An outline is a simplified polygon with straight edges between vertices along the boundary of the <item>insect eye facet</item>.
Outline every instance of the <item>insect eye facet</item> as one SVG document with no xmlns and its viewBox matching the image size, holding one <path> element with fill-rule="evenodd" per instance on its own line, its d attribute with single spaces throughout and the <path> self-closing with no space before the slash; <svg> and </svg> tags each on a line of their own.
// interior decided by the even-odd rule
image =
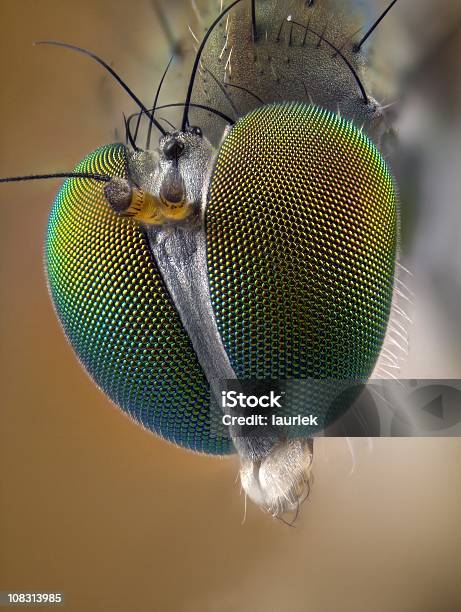
<svg viewBox="0 0 461 612">
<path fill-rule="evenodd" d="M 346 380 L 365 380 L 370 376 L 381 348 L 391 307 L 397 239 L 397 198 L 393 180 L 381 155 L 364 134 L 347 121 L 323 109 L 301 103 L 284 103 L 260 107 L 239 120 L 226 137 L 218 154 L 211 181 L 206 216 L 208 271 L 212 304 L 221 336 L 237 376 L 243 378 L 274 378 L 289 379 L 330 378 Z"/>
<path fill-rule="evenodd" d="M 208 383 L 150 251 L 146 235 L 139 223 L 130 218 L 119 216 L 110 206 L 101 183 L 84 179 L 67 180 L 58 194 L 50 215 L 46 243 L 46 266 L 51 296 L 63 328 L 79 359 L 93 379 L 115 403 L 149 429 L 157 432 L 165 438 L 192 449 L 221 454 L 230 452 L 232 445 L 224 428 L 211 430 L 209 416 L 210 392 Z M 111 145 L 99 149 L 86 157 L 75 169 L 81 172 L 100 172 L 119 178 L 113 185 L 125 193 L 128 176 L 128 159 L 125 146 Z"/>
<path fill-rule="evenodd" d="M 367 137 L 348 122 L 320 108 L 300 103 L 284 103 L 260 107 L 239 120 L 227 135 L 217 155 L 207 199 L 202 274 L 209 284 L 210 314 L 213 309 L 220 341 L 237 377 L 246 378 L 367 380 L 374 366 L 386 331 L 392 298 L 397 237 L 397 200 L 393 180 L 381 155 Z M 120 178 L 104 184 L 76 178 L 66 182 L 58 195 L 50 217 L 46 250 L 47 271 L 52 298 L 66 334 L 86 368 L 111 399 L 149 428 L 182 445 L 212 453 L 226 453 L 232 449 L 228 431 L 210 420 L 210 382 L 186 324 L 180 319 L 179 306 L 165 280 L 144 226 L 122 215 L 127 212 L 147 224 L 150 211 L 160 210 L 170 220 L 181 222 L 187 218 L 186 187 L 175 163 L 165 175 L 158 196 L 130 186 L 130 161 L 122 144 L 100 148 L 75 168 L 80 172 L 105 174 Z M 166 142 L 175 156 L 181 143 L 172 135 Z M 318 413 L 326 406 L 311 406 Z"/>
</svg>

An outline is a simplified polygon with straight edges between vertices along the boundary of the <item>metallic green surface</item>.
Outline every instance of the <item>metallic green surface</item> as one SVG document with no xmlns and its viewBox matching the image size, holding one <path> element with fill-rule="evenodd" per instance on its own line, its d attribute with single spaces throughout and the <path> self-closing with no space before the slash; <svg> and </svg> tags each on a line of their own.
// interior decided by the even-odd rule
<svg viewBox="0 0 461 612">
<path fill-rule="evenodd" d="M 397 200 L 393 180 L 382 157 L 371 142 L 350 123 L 325 110 L 300 103 L 283 103 L 258 108 L 239 120 L 226 138 L 220 150 L 212 177 L 206 217 L 209 280 L 212 302 L 220 333 L 237 375 L 242 378 L 254 378 L 367 380 L 372 371 L 381 348 L 391 308 L 397 238 Z"/>
<path fill-rule="evenodd" d="M 263 106 L 238 121 L 222 143 L 212 176 L 206 216 L 208 272 L 212 304 L 221 337 L 235 372 L 241 378 L 367 380 L 380 352 L 388 321 L 392 298 L 397 237 L 397 200 L 393 180 L 382 157 L 371 142 L 351 124 L 322 109 L 298 102 Z M 51 295 L 65 332 L 85 368 L 108 396 L 147 428 L 180 445 L 210 453 L 230 453 L 233 447 L 225 434 L 210 419 L 210 393 L 208 383 L 152 257 L 144 232 L 134 220 L 117 217 L 105 200 L 102 183 L 85 179 L 67 179 L 59 193 L 50 216 L 46 246 L 46 263 Z M 110 144 L 87 156 L 74 170 L 127 177 L 126 147 Z M 303 392 L 294 404 L 303 406 Z"/>
<path fill-rule="evenodd" d="M 117 217 L 104 199 L 103 183 L 85 179 L 68 179 L 57 196 L 50 216 L 46 244 L 46 265 L 51 296 L 65 332 L 80 360 L 90 375 L 112 400 L 144 426 L 171 441 L 189 448 L 210 453 L 226 453 L 233 450 L 229 440 L 211 431 L 209 413 L 209 386 L 151 255 L 144 233 L 134 221 Z M 74 170 L 127 177 L 125 146 L 111 145 L 100 148 L 88 156 Z"/>
</svg>

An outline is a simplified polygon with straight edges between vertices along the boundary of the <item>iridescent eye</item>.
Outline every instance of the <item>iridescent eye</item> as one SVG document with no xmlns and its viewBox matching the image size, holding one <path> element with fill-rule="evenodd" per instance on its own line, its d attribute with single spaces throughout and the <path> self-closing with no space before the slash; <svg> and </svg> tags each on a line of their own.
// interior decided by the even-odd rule
<svg viewBox="0 0 461 612">
<path fill-rule="evenodd" d="M 396 193 L 392 178 L 382 157 L 370 140 L 350 123 L 325 110 L 300 103 L 287 103 L 260 107 L 239 120 L 226 137 L 218 154 L 212 178 L 206 216 L 208 267 L 212 301 L 219 329 L 237 376 L 244 378 L 336 378 L 346 380 L 366 380 L 370 375 L 380 351 L 388 320 L 392 297 L 397 239 Z"/>
<path fill-rule="evenodd" d="M 81 361 L 98 386 L 117 404 L 146 427 L 172 441 L 195 450 L 223 454 L 231 450 L 232 446 L 225 428 L 211 432 L 210 417 L 210 392 L 208 383 L 150 250 L 146 233 L 136 221 L 119 216 L 109 208 L 101 184 L 84 179 L 69 179 L 58 194 L 50 216 L 46 244 L 46 265 L 51 296 L 65 332 Z M 121 145 L 110 145 L 97 150 L 76 166 L 75 172 L 101 173 L 126 178 L 129 170 L 126 148 Z"/>
<path fill-rule="evenodd" d="M 351 405 L 351 397 L 333 408 L 328 394 L 286 396 L 288 411 L 308 411 L 321 421 L 305 435 L 292 436 L 285 430 L 270 426 L 266 437 L 223 418 L 231 416 L 222 400 L 221 382 L 330 380 L 366 382 L 377 362 L 388 324 L 393 295 L 398 233 L 396 185 L 379 150 L 384 127 L 381 106 L 367 93 L 361 76 L 364 60 L 359 49 L 384 16 L 355 44 L 345 34 L 350 28 L 321 2 L 317 14 L 305 0 L 291 3 L 288 15 L 285 3 L 236 0 L 227 5 L 206 32 L 196 54 L 184 101 L 158 106 L 159 93 L 173 57 L 161 77 L 152 109 L 146 107 L 108 63 L 89 51 L 65 43 L 46 42 L 89 55 L 111 73 L 140 109 L 125 120 L 126 144 L 104 145 L 83 159 L 67 177 L 52 206 L 46 240 L 46 267 L 51 297 L 67 338 L 90 376 L 112 401 L 152 432 L 187 448 L 212 454 L 240 453 L 242 486 L 251 498 L 274 515 L 296 508 L 307 489 L 313 452 L 312 436 Z M 158 109 L 181 108 L 181 123 L 156 115 Z M 162 134 L 157 149 L 150 148 L 153 128 Z M 139 145 L 145 121 L 148 127 L 144 150 Z"/>
<path fill-rule="evenodd" d="M 200 271 L 188 299 L 192 303 L 195 295 L 212 304 L 210 311 L 197 317 L 180 302 L 180 276 L 175 277 L 155 244 L 162 226 L 154 236 L 132 220 L 119 217 L 108 207 L 101 184 L 81 179 L 70 179 L 59 193 L 50 218 L 46 249 L 49 284 L 56 309 L 71 343 L 97 384 L 118 404 L 152 430 L 180 444 L 209 452 L 224 452 L 232 448 L 225 430 L 214 431 L 209 421 L 211 365 L 218 360 L 213 347 L 200 347 L 196 336 L 206 337 L 214 315 L 220 339 L 238 378 L 288 379 L 327 378 L 366 380 L 373 369 L 382 344 L 391 305 L 397 236 L 396 199 L 394 184 L 385 163 L 373 144 L 350 123 L 323 109 L 298 103 L 262 106 L 238 121 L 224 140 L 215 161 L 207 199 L 205 229 L 207 260 L 188 260 L 187 242 L 170 253 L 174 266 L 203 265 L 211 294 L 200 294 Z M 84 160 L 75 171 L 130 177 L 130 158 L 123 146 L 104 147 Z M 329 406 L 320 400 L 312 409 L 323 415 Z"/>
</svg>

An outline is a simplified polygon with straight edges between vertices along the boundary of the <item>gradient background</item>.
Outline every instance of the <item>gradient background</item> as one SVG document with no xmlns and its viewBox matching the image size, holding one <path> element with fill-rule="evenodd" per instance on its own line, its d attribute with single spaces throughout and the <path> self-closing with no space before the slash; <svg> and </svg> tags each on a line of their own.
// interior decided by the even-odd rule
<svg viewBox="0 0 461 612">
<path fill-rule="evenodd" d="M 85 375 L 65 340 L 48 299 L 43 270 L 43 244 L 48 214 L 58 186 L 57 181 L 1 186 L 0 445 L 0 590 L 64 591 L 68 611 L 258 611 L 424 612 L 461 610 L 460 564 L 461 560 L 461 441 L 457 439 L 377 439 L 371 450 L 365 440 L 353 441 L 354 459 L 345 440 L 319 441 L 315 461 L 315 486 L 293 530 L 249 505 L 243 526 L 244 501 L 235 482 L 238 466 L 235 458 L 219 459 L 196 455 L 173 446 L 140 429 L 110 404 Z M 0 0 L 1 46 L 1 119 L 0 176 L 71 169 L 88 151 L 115 140 L 114 127 L 122 133 L 121 111 L 134 110 L 125 93 L 91 60 L 60 49 L 31 47 L 34 40 L 51 38 L 86 46 L 112 62 L 143 99 L 149 99 L 170 52 L 149 1 Z M 398 91 L 394 76 L 400 74 L 406 99 L 400 122 L 403 160 L 395 172 L 401 175 L 409 230 L 405 244 L 406 262 L 414 271 L 411 350 L 403 375 L 419 377 L 461 377 L 461 231 L 460 172 L 461 37 L 459 28 L 435 54 L 440 37 L 460 21 L 460 2 L 409 0 L 399 4 L 378 33 L 377 65 L 385 65 L 381 74 Z M 186 23 L 197 24 L 189 2 L 165 2 L 175 31 L 183 35 Z M 183 97 L 182 69 L 175 67 L 164 91 L 164 101 Z M 430 59 L 418 73 L 413 70 L 425 55 Z M 191 37 L 184 33 L 186 48 L 191 49 Z"/>
</svg>

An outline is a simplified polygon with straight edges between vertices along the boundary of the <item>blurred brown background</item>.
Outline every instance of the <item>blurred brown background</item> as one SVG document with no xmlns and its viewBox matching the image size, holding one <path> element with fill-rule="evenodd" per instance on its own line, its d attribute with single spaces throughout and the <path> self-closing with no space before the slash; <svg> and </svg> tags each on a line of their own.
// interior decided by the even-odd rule
<svg viewBox="0 0 461 612">
<path fill-rule="evenodd" d="M 109 403 L 83 372 L 61 332 L 47 295 L 42 258 L 47 216 L 59 183 L 55 181 L 0 186 L 1 228 L 0 407 L 0 590 L 63 591 L 66 611 L 229 611 L 454 612 L 461 609 L 460 563 L 461 443 L 459 439 L 374 440 L 372 449 L 362 440 L 353 441 L 354 461 L 345 440 L 320 441 L 317 448 L 314 489 L 293 530 L 249 505 L 243 526 L 243 498 L 236 483 L 237 461 L 199 456 L 173 446 L 140 429 Z M 121 112 L 135 110 L 124 92 L 91 60 L 56 48 L 32 47 L 33 40 L 56 39 L 88 47 L 110 61 L 144 99 L 149 99 L 170 52 L 150 1 L 71 0 L 0 0 L 1 46 L 1 128 L 0 176 L 67 170 L 95 147 L 117 140 L 113 129 L 122 127 Z M 417 151 L 423 180 L 415 183 L 422 209 L 407 256 L 415 269 L 416 298 L 408 376 L 458 376 L 461 370 L 459 292 L 461 281 L 459 222 L 459 135 L 459 38 L 454 37 L 416 84 L 400 126 L 411 150 Z M 405 4 L 400 17 L 396 8 L 381 36 L 381 50 L 394 31 L 409 32 L 403 65 L 421 57 L 432 42 L 429 14 L 414 10 L 427 4 L 413 1 Z M 197 24 L 189 2 L 164 1 L 170 21 L 191 47 L 185 23 Z M 452 23 L 457 1 L 434 6 L 436 29 Z M 175 68 L 164 92 L 164 101 L 184 96 L 180 67 Z"/>
</svg>

